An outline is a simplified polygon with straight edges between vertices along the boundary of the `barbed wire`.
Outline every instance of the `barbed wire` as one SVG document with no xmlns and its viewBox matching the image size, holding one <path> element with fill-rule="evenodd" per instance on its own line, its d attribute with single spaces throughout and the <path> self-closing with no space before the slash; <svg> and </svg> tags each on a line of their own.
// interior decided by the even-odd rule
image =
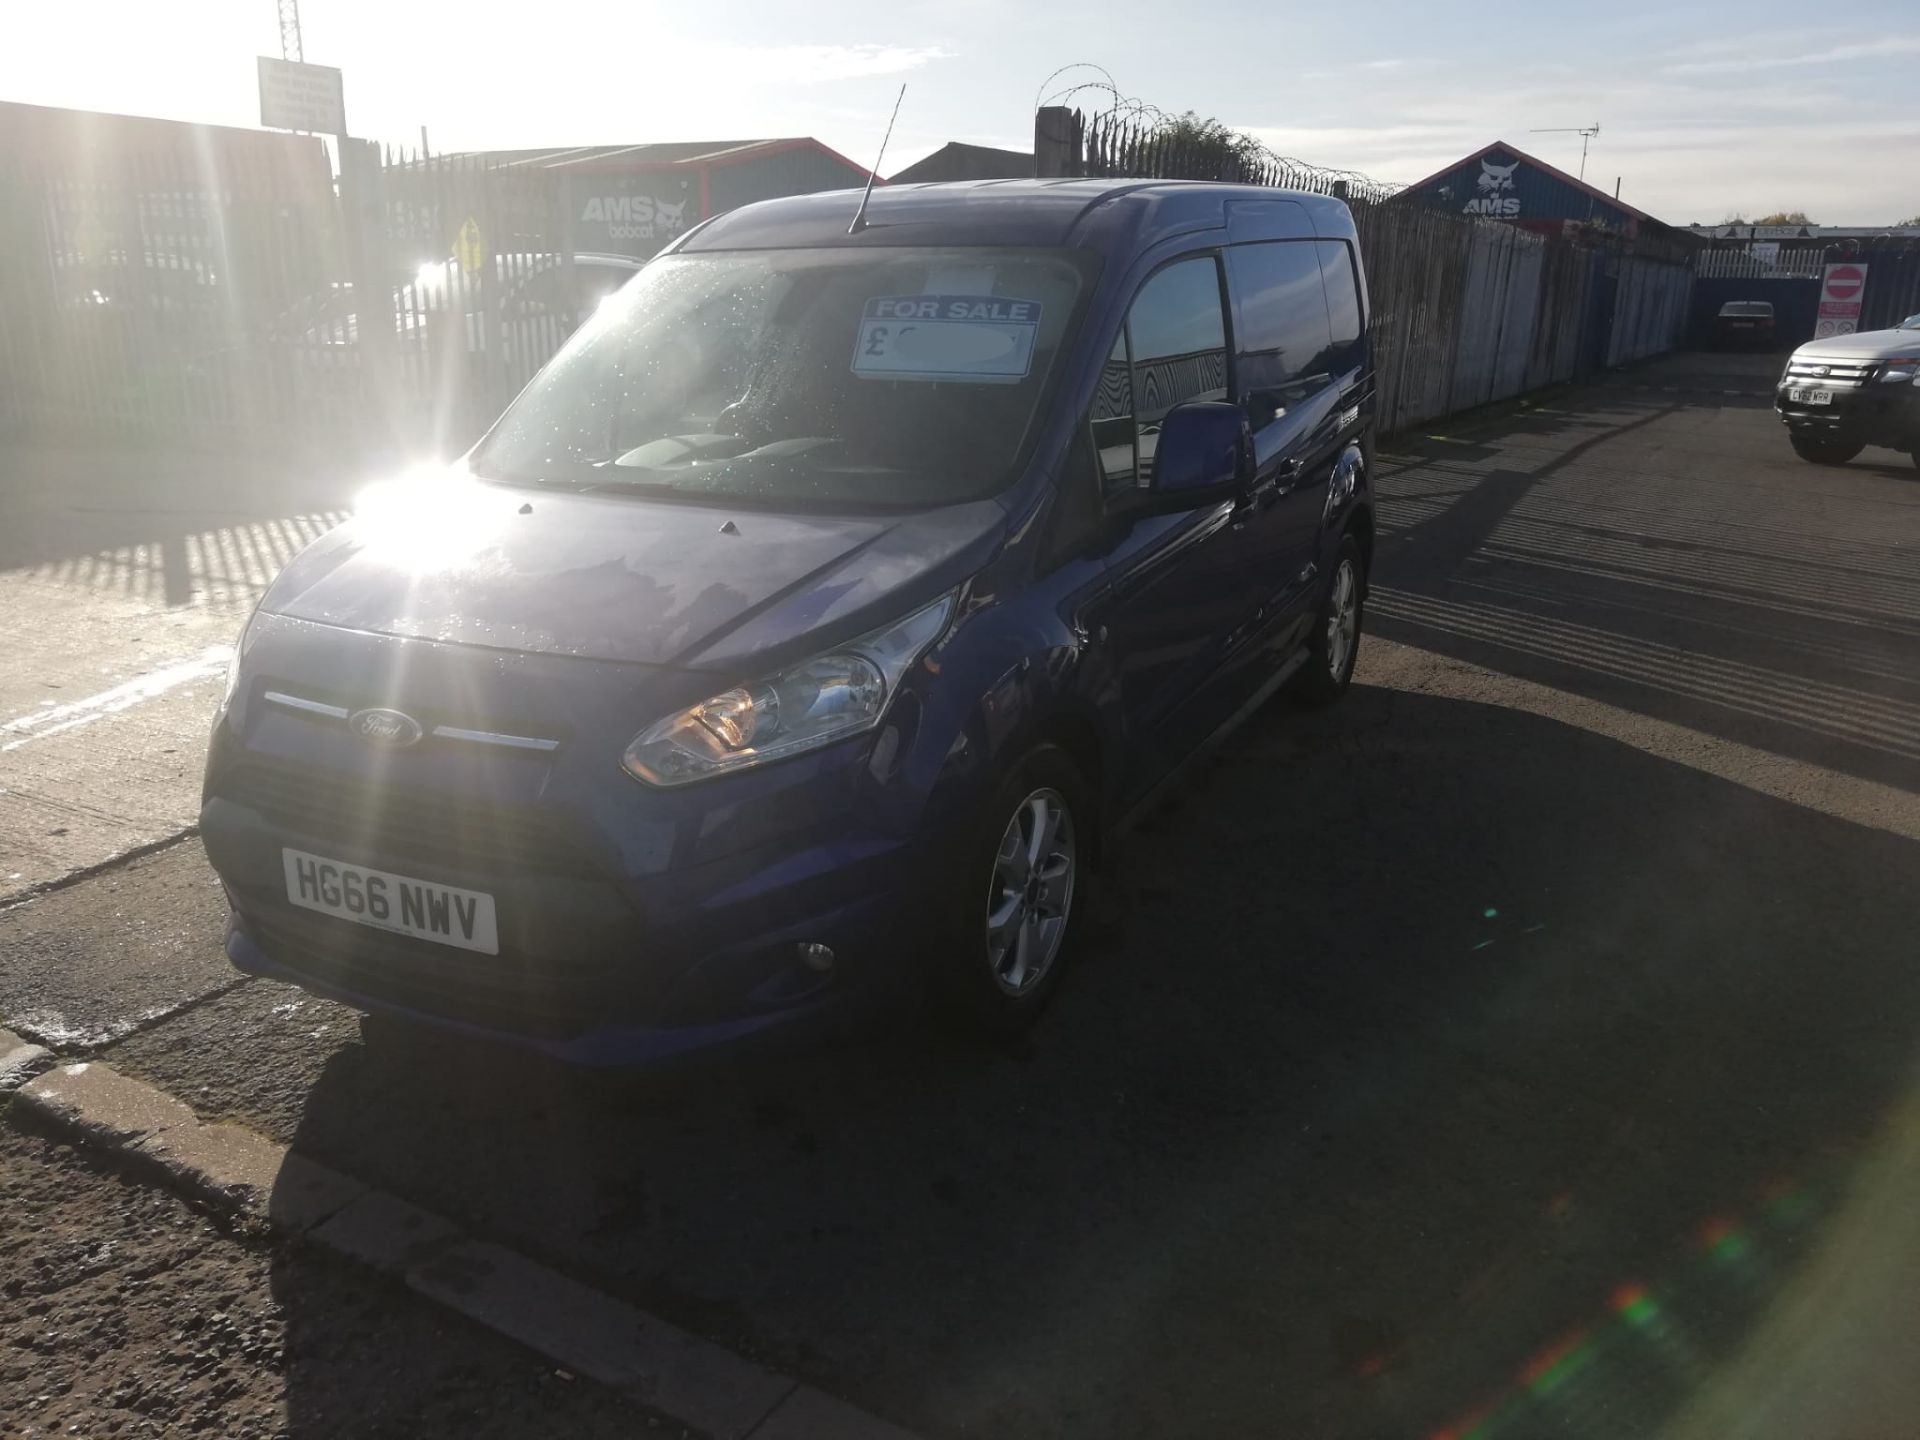
<svg viewBox="0 0 1920 1440">
<path fill-rule="evenodd" d="M 1144 100 L 1128 96 L 1119 89 L 1110 72 L 1094 62 L 1074 62 L 1053 71 L 1041 84 L 1036 93 L 1035 110 L 1052 105 L 1067 105 L 1081 92 L 1094 91 L 1105 95 L 1110 103 L 1108 112 L 1121 115 L 1131 122 L 1147 121 L 1162 122 L 1172 118 L 1166 112 Z M 1100 79 L 1080 81 L 1049 94 L 1046 87 L 1067 72 L 1084 68 L 1097 72 Z"/>
<path fill-rule="evenodd" d="M 1036 90 L 1035 111 L 1052 106 L 1072 107 L 1074 99 L 1089 92 L 1105 98 L 1104 108 L 1089 107 L 1084 119 L 1090 126 L 1111 133 L 1120 126 L 1134 130 L 1145 140 L 1191 117 L 1202 124 L 1208 123 L 1192 111 L 1175 115 L 1141 98 L 1124 93 L 1107 69 L 1092 62 L 1075 62 L 1051 72 Z M 1247 169 L 1269 168 L 1285 183 L 1311 189 L 1331 190 L 1335 187 L 1360 199 L 1379 202 L 1404 189 L 1403 185 L 1378 180 L 1357 170 L 1319 165 L 1277 151 L 1253 133 L 1212 121 L 1220 127 L 1223 143 L 1236 165 Z M 1049 92 L 1055 81 L 1075 70 L 1092 70 L 1100 78 L 1078 80 Z"/>
</svg>

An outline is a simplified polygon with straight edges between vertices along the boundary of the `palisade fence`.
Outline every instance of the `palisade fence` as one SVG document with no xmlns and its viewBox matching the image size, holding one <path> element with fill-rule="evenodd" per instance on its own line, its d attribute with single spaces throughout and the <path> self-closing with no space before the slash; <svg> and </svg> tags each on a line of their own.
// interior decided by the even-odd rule
<svg viewBox="0 0 1920 1440">
<path fill-rule="evenodd" d="M 473 157 L 431 157 L 345 141 L 337 183 L 320 141 L 275 134 L 272 147 L 208 142 L 199 126 L 157 130 L 140 145 L 94 145 L 83 154 L 14 142 L 0 129 L 0 432 L 30 441 L 159 440 L 211 447 L 366 453 L 451 453 L 469 443 L 577 325 L 562 179 L 550 173 L 505 170 Z M 544 271 L 559 283 L 529 284 Z"/>
<path fill-rule="evenodd" d="M 570 307 L 574 258 L 569 236 L 564 179 L 553 172 L 506 167 L 477 156 L 431 156 L 364 143 L 358 158 L 342 171 L 342 193 L 374 260 L 369 267 L 386 279 L 380 312 L 392 315 L 392 327 L 373 347 L 356 347 L 354 387 L 371 409 L 374 431 L 410 449 L 445 454 L 473 440 L 584 318 Z M 536 276 L 562 283 L 535 284 Z"/>
<path fill-rule="evenodd" d="M 1394 190 L 1355 172 L 1318 167 L 1251 145 L 1239 150 L 1191 139 L 1150 121 L 1109 112 L 1090 115 L 1049 106 L 1037 113 L 1036 129 L 1048 132 L 1053 145 L 1079 146 L 1078 174 L 1090 176 L 1212 179 L 1337 195 L 1361 204 L 1387 200 Z"/>
<path fill-rule="evenodd" d="M 1734 278 L 1745 279 L 1819 279 L 1830 256 L 1829 248 L 1818 244 L 1803 246 L 1777 245 L 1757 253 L 1749 249 L 1704 249 L 1696 256 L 1695 271 L 1698 279 Z"/>
<path fill-rule="evenodd" d="M 102 146 L 80 157 L 53 156 L 29 144 L 0 145 L 0 425 L 47 434 L 220 437 L 296 415 L 319 429 L 335 422 L 324 396 L 311 393 L 285 335 L 300 313 L 344 268 L 344 241 L 323 149 L 314 141 L 305 147 L 236 147 L 204 152 L 173 145 Z"/>
<path fill-rule="evenodd" d="M 1036 173 L 1043 175 L 1238 181 L 1336 196 L 1347 201 L 1355 219 L 1370 292 L 1381 429 L 1392 431 L 1673 349 L 1685 334 L 1692 270 L 1658 240 L 1637 247 L 1614 237 L 1546 236 L 1502 222 L 1456 215 L 1397 198 L 1394 189 L 1351 172 L 1319 168 L 1262 151 L 1193 142 L 1143 120 L 1049 106 L 1035 114 Z"/>
</svg>

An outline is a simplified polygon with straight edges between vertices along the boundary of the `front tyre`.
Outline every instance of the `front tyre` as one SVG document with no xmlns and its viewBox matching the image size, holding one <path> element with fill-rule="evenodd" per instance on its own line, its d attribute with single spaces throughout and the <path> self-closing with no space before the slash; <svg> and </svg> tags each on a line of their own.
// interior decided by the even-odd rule
<svg viewBox="0 0 1920 1440">
<path fill-rule="evenodd" d="M 1328 706 L 1340 698 L 1351 683 L 1360 644 L 1366 586 L 1364 558 L 1356 540 L 1349 534 L 1341 542 L 1325 598 L 1308 646 L 1307 660 L 1288 684 L 1287 694 L 1299 703 L 1311 706 Z"/>
<path fill-rule="evenodd" d="M 1825 439 L 1790 434 L 1790 442 L 1795 453 L 1802 459 L 1811 463 L 1832 466 L 1844 465 L 1862 452 L 1863 444 L 1843 440 Z"/>
<path fill-rule="evenodd" d="M 1058 987 L 1081 912 L 1094 839 L 1094 815 L 1088 785 L 1067 752 L 1050 744 L 1034 749 L 1010 770 L 973 830 L 956 871 L 948 940 L 939 961 L 937 992 L 943 1015 L 968 1031 L 998 1038 L 1015 1036 L 1036 1020 Z"/>
</svg>

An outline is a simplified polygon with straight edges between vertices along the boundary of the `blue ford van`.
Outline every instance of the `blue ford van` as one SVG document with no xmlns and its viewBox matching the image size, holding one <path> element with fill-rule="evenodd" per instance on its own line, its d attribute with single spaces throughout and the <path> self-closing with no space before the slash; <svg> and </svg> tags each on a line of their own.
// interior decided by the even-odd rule
<svg viewBox="0 0 1920 1440">
<path fill-rule="evenodd" d="M 1179 775 L 1183 763 L 1280 689 L 1325 705 L 1350 683 L 1374 543 L 1367 297 L 1351 215 L 1336 198 L 1219 184 L 1070 180 L 882 188 L 856 227 L 856 193 L 824 194 L 748 206 L 696 227 L 601 307 L 458 465 L 390 482 L 277 578 L 244 632 L 210 749 L 202 817 L 204 842 L 234 907 L 226 950 L 236 965 L 366 1009 L 504 1037 L 580 1063 L 647 1062 L 839 1022 L 875 1001 L 929 995 L 965 1021 L 1002 1034 L 1031 1022 L 1060 981 L 1103 836 Z"/>
</svg>

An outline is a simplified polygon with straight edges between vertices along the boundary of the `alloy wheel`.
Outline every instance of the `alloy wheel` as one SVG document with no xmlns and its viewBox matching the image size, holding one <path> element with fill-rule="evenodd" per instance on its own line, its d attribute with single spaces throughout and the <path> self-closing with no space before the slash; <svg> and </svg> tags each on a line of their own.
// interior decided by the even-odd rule
<svg viewBox="0 0 1920 1440">
<path fill-rule="evenodd" d="M 1326 644 L 1328 670 L 1337 683 L 1344 677 L 1352 656 L 1357 635 L 1359 620 L 1358 584 L 1356 568 L 1351 560 L 1342 560 L 1334 578 L 1328 609 Z"/>
<path fill-rule="evenodd" d="M 1072 817 L 1059 791 L 1038 788 L 1017 806 L 996 849 L 986 915 L 987 954 L 992 978 L 1002 991 L 1016 996 L 1032 990 L 1051 971 L 1059 953 L 1071 912 L 1078 856 Z"/>
</svg>

